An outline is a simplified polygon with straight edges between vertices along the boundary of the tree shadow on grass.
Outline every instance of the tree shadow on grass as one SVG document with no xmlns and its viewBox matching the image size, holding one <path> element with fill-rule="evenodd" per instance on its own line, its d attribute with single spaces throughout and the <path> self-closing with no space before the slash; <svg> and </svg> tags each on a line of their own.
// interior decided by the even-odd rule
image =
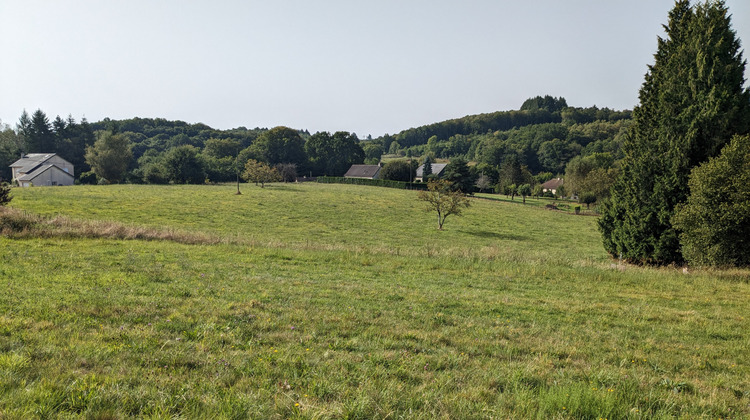
<svg viewBox="0 0 750 420">
<path fill-rule="evenodd" d="M 487 231 L 474 231 L 462 230 L 461 232 L 469 235 L 481 238 L 494 239 L 501 240 L 522 241 L 526 241 L 530 239 L 530 238 L 526 236 L 509 233 L 503 233 Z"/>
</svg>

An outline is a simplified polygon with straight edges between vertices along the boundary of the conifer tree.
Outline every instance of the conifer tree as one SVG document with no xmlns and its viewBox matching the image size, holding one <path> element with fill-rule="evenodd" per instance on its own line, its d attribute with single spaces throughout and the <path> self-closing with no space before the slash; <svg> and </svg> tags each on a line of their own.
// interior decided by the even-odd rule
<svg viewBox="0 0 750 420">
<path fill-rule="evenodd" d="M 604 204 L 599 224 L 606 250 L 613 256 L 621 256 L 629 262 L 663 264 L 683 261 L 678 238 L 679 232 L 672 226 L 671 219 L 676 205 L 686 200 L 688 193 L 688 177 L 692 168 L 718 153 L 734 134 L 743 134 L 750 131 L 750 92 L 743 87 L 745 63 L 725 5 L 722 1 L 711 1 L 691 7 L 689 0 L 678 0 L 669 15 L 669 23 L 665 26 L 666 38 L 659 38 L 654 64 L 650 66 L 639 94 L 640 104 L 633 111 L 633 124 L 624 144 L 625 154 L 620 175 L 611 191 L 611 200 Z"/>
<path fill-rule="evenodd" d="M 431 158 L 428 155 L 425 159 L 423 166 L 422 179 L 426 181 L 427 177 L 433 174 Z"/>
</svg>

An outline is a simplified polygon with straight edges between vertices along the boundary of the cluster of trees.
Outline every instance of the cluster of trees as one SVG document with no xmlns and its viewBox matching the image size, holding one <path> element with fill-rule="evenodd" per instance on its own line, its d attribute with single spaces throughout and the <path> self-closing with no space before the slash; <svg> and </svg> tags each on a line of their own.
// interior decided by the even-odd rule
<svg viewBox="0 0 750 420">
<path fill-rule="evenodd" d="M 364 162 L 365 154 L 355 133 L 344 132 L 311 134 L 279 126 L 271 130 L 238 128 L 229 130 L 216 130 L 203 124 L 190 124 L 179 121 L 138 118 L 118 121 L 107 119 L 91 124 L 84 119 L 78 124 L 71 116 L 65 121 L 58 116 L 51 124 L 43 111 L 37 110 L 30 116 L 24 111 L 14 131 L 8 125 L 0 124 L 0 167 L 9 176 L 8 166 L 23 153 L 56 153 L 75 165 L 77 180 L 84 183 L 106 182 L 157 183 L 194 183 L 234 181 L 240 176 L 247 162 L 252 159 L 276 167 L 284 180 L 293 180 L 300 174 L 342 176 L 351 164 Z"/>
<path fill-rule="evenodd" d="M 94 128 L 84 117 L 79 123 L 70 115 L 66 120 L 58 116 L 51 122 L 43 111 L 37 110 L 31 116 L 25 111 L 21 114 L 15 130 L 6 124 L 0 124 L 0 176 L 11 176 L 8 166 L 19 158 L 22 153 L 42 152 L 47 153 L 57 153 L 77 167 L 85 171 L 89 168 L 84 159 L 86 148 L 95 142 Z"/>
<path fill-rule="evenodd" d="M 650 66 L 640 92 L 640 104 L 633 111 L 633 122 L 625 137 L 624 158 L 609 201 L 605 203 L 599 223 L 605 247 L 610 254 L 635 263 L 663 264 L 689 262 L 700 264 L 750 264 L 747 243 L 750 214 L 750 185 L 747 181 L 750 164 L 746 135 L 750 132 L 750 91 L 744 87 L 745 62 L 724 2 L 708 2 L 691 6 L 689 0 L 678 0 L 669 15 L 665 38 L 659 40 L 654 64 Z"/>
</svg>

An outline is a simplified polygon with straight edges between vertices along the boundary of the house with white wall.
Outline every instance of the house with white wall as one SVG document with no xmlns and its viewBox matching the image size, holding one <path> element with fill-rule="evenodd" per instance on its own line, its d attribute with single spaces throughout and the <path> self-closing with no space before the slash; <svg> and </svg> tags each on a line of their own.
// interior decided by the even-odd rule
<svg viewBox="0 0 750 420">
<path fill-rule="evenodd" d="M 9 166 L 12 171 L 12 180 L 22 187 L 39 186 L 65 186 L 74 184 L 74 168 L 72 164 L 56 154 L 34 153 L 36 154 L 27 154 Z"/>
</svg>

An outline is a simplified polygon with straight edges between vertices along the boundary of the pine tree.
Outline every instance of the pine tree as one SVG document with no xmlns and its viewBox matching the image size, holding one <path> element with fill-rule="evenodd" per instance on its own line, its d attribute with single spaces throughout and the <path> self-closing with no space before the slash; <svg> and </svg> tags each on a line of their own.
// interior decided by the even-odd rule
<svg viewBox="0 0 750 420">
<path fill-rule="evenodd" d="M 45 113 L 39 109 L 32 114 L 28 135 L 26 139 L 29 153 L 55 153 L 55 136 L 52 130 L 52 127 Z"/>
<path fill-rule="evenodd" d="M 692 168 L 718 153 L 734 134 L 743 134 L 750 131 L 750 90 L 743 88 L 745 63 L 726 8 L 722 1 L 713 1 L 691 7 L 689 0 L 678 0 L 669 16 L 665 39 L 659 38 L 654 64 L 650 66 L 639 94 L 640 104 L 633 111 L 633 124 L 624 144 L 625 154 L 620 175 L 612 189 L 611 200 L 604 204 L 599 224 L 606 250 L 613 256 L 620 255 L 630 262 L 663 264 L 682 261 L 678 232 L 670 223 L 676 205 L 685 201 L 688 194 L 688 177 Z"/>
</svg>

